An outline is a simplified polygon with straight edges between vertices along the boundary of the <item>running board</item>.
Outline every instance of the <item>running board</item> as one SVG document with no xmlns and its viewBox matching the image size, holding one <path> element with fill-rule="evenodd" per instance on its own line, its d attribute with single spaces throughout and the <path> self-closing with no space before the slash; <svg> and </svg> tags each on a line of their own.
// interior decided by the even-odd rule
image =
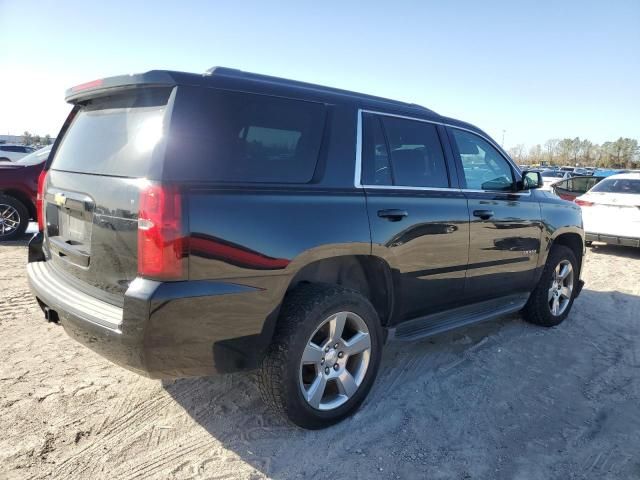
<svg viewBox="0 0 640 480">
<path fill-rule="evenodd" d="M 485 301 L 417 318 L 401 323 L 395 329 L 390 329 L 388 339 L 393 340 L 411 341 L 427 337 L 464 326 L 489 320 L 521 310 L 528 300 L 529 292 Z"/>
</svg>

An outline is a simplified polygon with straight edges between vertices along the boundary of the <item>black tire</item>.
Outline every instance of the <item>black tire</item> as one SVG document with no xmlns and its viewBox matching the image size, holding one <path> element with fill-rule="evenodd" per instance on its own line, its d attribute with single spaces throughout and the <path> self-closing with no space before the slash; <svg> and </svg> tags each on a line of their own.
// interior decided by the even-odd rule
<svg viewBox="0 0 640 480">
<path fill-rule="evenodd" d="M 383 341 L 382 329 L 377 313 L 369 301 L 358 292 L 335 285 L 319 284 L 304 284 L 291 291 L 285 298 L 272 343 L 258 373 L 258 382 L 263 400 L 274 411 L 293 423 L 303 428 L 316 429 L 325 428 L 342 420 L 353 413 L 365 399 L 375 379 L 379 366 Z M 331 410 L 320 410 L 312 407 L 304 397 L 300 387 L 300 364 L 303 352 L 313 334 L 325 319 L 338 312 L 352 312 L 359 316 L 366 324 L 370 339 L 370 352 L 368 367 L 357 390 L 345 403 Z"/>
<path fill-rule="evenodd" d="M 532 293 L 523 311 L 523 315 L 526 321 L 538 325 L 548 327 L 559 325 L 567 317 L 572 307 L 579 279 L 578 263 L 574 252 L 568 247 L 561 245 L 555 245 L 551 250 L 539 282 L 536 288 Z M 573 271 L 571 296 L 566 308 L 558 315 L 554 315 L 550 308 L 548 295 L 554 279 L 554 272 L 556 268 L 563 261 L 567 261 L 571 263 Z"/>
<path fill-rule="evenodd" d="M 593 243 L 592 241 L 585 241 L 585 246 L 588 247 L 592 247 Z"/>
<path fill-rule="evenodd" d="M 2 222 L 3 220 L 0 216 L 0 241 L 14 240 L 23 236 L 29 224 L 29 214 L 25 205 L 14 197 L 6 195 L 0 195 L 0 210 L 4 204 L 5 205 L 14 209 L 19 217 L 19 224 L 17 228 L 6 234 L 2 233 Z M 0 212 L 2 215 L 2 210 Z M 2 209 L 6 210 L 6 208 Z"/>
</svg>

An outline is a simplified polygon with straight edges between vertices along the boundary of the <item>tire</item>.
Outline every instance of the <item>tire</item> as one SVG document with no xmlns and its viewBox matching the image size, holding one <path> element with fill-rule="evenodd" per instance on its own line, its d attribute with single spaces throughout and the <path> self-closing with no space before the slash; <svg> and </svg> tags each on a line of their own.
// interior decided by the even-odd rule
<svg viewBox="0 0 640 480">
<path fill-rule="evenodd" d="M 25 205 L 15 198 L 7 195 L 0 195 L 0 241 L 14 240 L 23 236 L 28 226 L 29 220 L 29 214 Z"/>
<path fill-rule="evenodd" d="M 352 414 L 363 402 L 375 379 L 379 366 L 383 341 L 382 329 L 377 313 L 369 301 L 358 292 L 338 286 L 323 284 L 304 284 L 291 291 L 285 298 L 272 343 L 258 373 L 258 382 L 263 400 L 273 410 L 294 424 L 307 429 L 320 429 L 335 424 Z M 345 318 L 345 327 L 342 336 L 331 338 L 332 328 L 340 322 L 339 318 Z M 312 353 L 313 361 L 303 365 L 303 353 Z M 316 386 L 324 386 L 325 395 L 314 396 L 311 392 L 320 391 Z M 369 341 L 369 349 L 357 354 L 357 349 L 366 346 L 367 337 Z M 353 355 L 348 354 L 349 345 L 353 345 Z M 339 348 L 334 349 L 335 341 Z M 368 337 L 364 334 L 367 329 Z"/>
<path fill-rule="evenodd" d="M 592 241 L 585 241 L 585 246 L 588 247 L 592 247 L 593 244 Z"/>
<path fill-rule="evenodd" d="M 0 157 L 0 162 L 7 161 L 5 162 L 10 162 L 11 160 L 9 158 L 5 157 Z"/>
<path fill-rule="evenodd" d="M 559 245 L 552 247 L 538 285 L 531 295 L 523 311 L 524 319 L 531 323 L 542 326 L 549 327 L 558 325 L 566 318 L 570 311 L 575 297 L 576 288 L 579 280 L 579 273 L 577 260 L 573 251 L 566 246 Z M 562 284 L 558 285 L 558 266 L 561 274 L 565 271 L 563 267 L 568 265 L 571 267 L 565 278 L 560 280 Z M 554 314 L 556 297 L 558 302 L 558 308 Z M 569 293 L 563 287 L 569 288 Z M 564 302 L 568 293 L 568 299 Z M 553 292 L 557 290 L 557 295 Z"/>
</svg>

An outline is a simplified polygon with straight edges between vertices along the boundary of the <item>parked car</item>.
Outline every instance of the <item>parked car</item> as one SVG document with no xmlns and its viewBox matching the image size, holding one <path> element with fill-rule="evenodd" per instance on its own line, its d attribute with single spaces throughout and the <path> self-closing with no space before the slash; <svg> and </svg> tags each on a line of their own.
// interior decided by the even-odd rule
<svg viewBox="0 0 640 480">
<path fill-rule="evenodd" d="M 550 186 L 556 195 L 565 200 L 574 201 L 577 197 L 582 195 L 603 179 L 606 177 L 586 175 L 588 176 L 575 176 L 555 183 Z"/>
<path fill-rule="evenodd" d="M 35 151 L 33 147 L 23 145 L 5 144 L 0 144 L 0 162 L 7 162 L 9 161 L 14 162 Z"/>
<path fill-rule="evenodd" d="M 611 176 L 604 179 L 585 194 L 576 199 L 576 203 L 582 207 L 586 239 L 589 243 L 597 241 L 613 244 L 640 247 L 640 173 L 626 173 Z"/>
<path fill-rule="evenodd" d="M 584 247 L 580 207 L 537 190 L 543 183 L 538 172 L 521 173 L 505 152 L 483 130 L 419 106 L 341 90 L 216 67 L 205 75 L 158 71 L 99 80 L 69 90 L 66 100 L 74 105 L 40 181 L 40 231 L 29 244 L 29 284 L 49 320 L 60 320 L 69 335 L 122 366 L 155 378 L 207 375 L 259 368 L 259 386 L 266 403 L 300 426 L 319 429 L 345 418 L 361 404 L 375 380 L 385 340 L 411 340 L 521 310 L 528 321 L 548 327 L 564 321 L 579 291 Z"/>
<path fill-rule="evenodd" d="M 542 190 L 551 190 L 551 185 L 562 180 L 572 177 L 571 176 L 570 172 L 566 171 L 558 170 L 542 170 L 541 174 L 543 181 Z"/>
<path fill-rule="evenodd" d="M 10 240 L 21 237 L 25 232 L 31 219 L 36 220 L 36 208 L 37 180 L 52 147 L 48 146 L 30 154 L 14 162 L 0 164 L 0 241 Z"/>
<path fill-rule="evenodd" d="M 599 168 L 595 170 L 593 174 L 598 176 L 605 177 L 625 173 L 629 173 L 629 171 L 627 170 L 613 169 L 601 169 Z"/>
</svg>

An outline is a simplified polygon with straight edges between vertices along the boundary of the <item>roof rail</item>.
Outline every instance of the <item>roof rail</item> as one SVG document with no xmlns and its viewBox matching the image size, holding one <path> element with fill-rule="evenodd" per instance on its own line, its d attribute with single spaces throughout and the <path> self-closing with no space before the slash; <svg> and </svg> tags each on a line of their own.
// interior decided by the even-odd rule
<svg viewBox="0 0 640 480">
<path fill-rule="evenodd" d="M 362 98 L 415 108 L 437 115 L 434 111 L 418 104 L 399 101 L 362 93 L 300 81 L 267 75 L 248 72 L 238 69 L 217 66 L 208 69 L 204 74 L 206 76 L 218 75 L 227 77 L 248 79 L 278 84 L 289 85 L 304 88 L 323 91 L 341 95 L 345 95 L 358 96 Z"/>
</svg>

